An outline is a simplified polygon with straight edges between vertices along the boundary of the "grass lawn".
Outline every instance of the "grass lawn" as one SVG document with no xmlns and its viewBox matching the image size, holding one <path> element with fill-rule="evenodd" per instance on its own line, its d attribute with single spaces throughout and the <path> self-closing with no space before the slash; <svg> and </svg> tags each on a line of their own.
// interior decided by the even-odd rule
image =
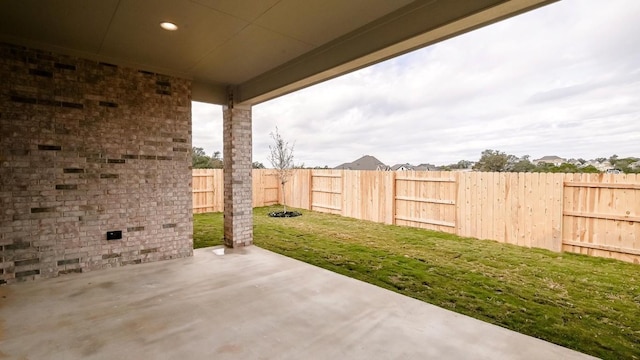
<svg viewBox="0 0 640 360">
<path fill-rule="evenodd" d="M 268 207 L 254 209 L 254 241 L 257 246 L 321 267 L 457 312 L 592 355 L 610 359 L 640 359 L 640 266 L 606 259 L 527 248 L 465 238 L 443 233 L 405 227 L 391 226 L 302 210 L 303 216 L 295 218 L 269 218 L 267 213 L 281 207 Z M 222 244 L 222 213 L 194 214 L 194 248 Z"/>
</svg>

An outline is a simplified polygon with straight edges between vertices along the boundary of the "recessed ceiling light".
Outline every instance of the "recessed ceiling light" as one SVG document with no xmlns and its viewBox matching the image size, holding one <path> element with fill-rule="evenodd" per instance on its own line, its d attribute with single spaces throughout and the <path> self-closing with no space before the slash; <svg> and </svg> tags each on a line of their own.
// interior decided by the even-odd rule
<svg viewBox="0 0 640 360">
<path fill-rule="evenodd" d="M 178 29 L 178 26 L 175 24 L 171 22 L 161 22 L 160 25 L 163 29 L 170 31 L 174 31 Z"/>
</svg>

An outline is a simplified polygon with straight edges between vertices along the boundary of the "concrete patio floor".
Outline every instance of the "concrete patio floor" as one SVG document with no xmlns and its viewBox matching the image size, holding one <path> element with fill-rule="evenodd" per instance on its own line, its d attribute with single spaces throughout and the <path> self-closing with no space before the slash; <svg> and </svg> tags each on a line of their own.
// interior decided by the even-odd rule
<svg viewBox="0 0 640 360">
<path fill-rule="evenodd" d="M 33 359 L 368 359 L 581 359 L 590 357 L 568 349 L 464 316 L 334 273 L 253 246 L 221 256 L 215 255 L 211 248 L 196 250 L 193 258 L 143 264 L 0 287 L 0 358 Z"/>
</svg>

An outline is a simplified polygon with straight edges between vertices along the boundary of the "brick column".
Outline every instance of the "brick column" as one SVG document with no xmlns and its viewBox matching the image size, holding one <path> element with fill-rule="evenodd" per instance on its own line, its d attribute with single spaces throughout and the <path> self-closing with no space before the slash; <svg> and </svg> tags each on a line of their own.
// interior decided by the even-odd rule
<svg viewBox="0 0 640 360">
<path fill-rule="evenodd" d="M 223 138 L 224 146 L 223 150 L 224 164 L 224 237 L 225 245 L 229 247 L 241 247 L 251 245 L 253 241 L 252 187 L 252 133 L 251 106 L 232 105 L 223 107 Z"/>
</svg>

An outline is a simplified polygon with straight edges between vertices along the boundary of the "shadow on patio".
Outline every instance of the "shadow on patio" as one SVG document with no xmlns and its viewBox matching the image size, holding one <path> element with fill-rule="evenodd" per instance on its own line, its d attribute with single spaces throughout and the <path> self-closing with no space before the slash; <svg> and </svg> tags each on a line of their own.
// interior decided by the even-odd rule
<svg viewBox="0 0 640 360">
<path fill-rule="evenodd" d="M 495 358 L 526 359 L 554 358 L 575 359 L 589 357 L 568 349 L 455 313 L 253 246 L 218 256 L 209 248 L 195 250 L 194 257 L 105 270 L 0 288 L 0 358 L 59 359 L 113 358 L 186 359 L 211 358 L 263 359 L 334 359 L 339 358 L 358 359 Z"/>
</svg>

